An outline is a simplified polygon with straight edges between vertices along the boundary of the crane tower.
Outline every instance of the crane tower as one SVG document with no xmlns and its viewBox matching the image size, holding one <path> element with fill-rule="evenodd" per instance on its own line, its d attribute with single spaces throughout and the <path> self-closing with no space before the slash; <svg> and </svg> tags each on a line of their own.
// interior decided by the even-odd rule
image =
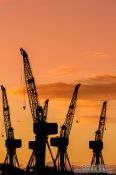
<svg viewBox="0 0 116 175">
<path fill-rule="evenodd" d="M 64 123 L 61 128 L 60 135 L 60 136 L 55 138 L 51 138 L 51 146 L 53 146 L 58 147 L 58 151 L 56 157 L 55 162 L 57 162 L 59 172 L 60 171 L 65 171 L 67 170 L 66 165 L 67 161 L 72 172 L 72 169 L 69 159 L 67 151 L 69 143 L 69 137 L 72 126 L 74 116 L 76 107 L 77 100 L 79 87 L 80 87 L 80 84 L 77 85 L 76 85 L 71 101 L 69 107 L 68 112 L 65 119 Z"/>
<path fill-rule="evenodd" d="M 6 142 L 7 152 L 6 157 L 4 163 L 5 164 L 9 164 L 11 166 L 19 167 L 19 163 L 16 152 L 16 148 L 20 148 L 21 146 L 21 140 L 19 139 L 15 139 L 14 136 L 14 131 L 11 125 L 10 113 L 9 104 L 8 106 L 8 101 L 6 93 L 6 90 L 4 86 L 3 85 L 1 86 L 2 94 L 3 110 L 4 122 L 5 128 L 6 138 Z"/>
<path fill-rule="evenodd" d="M 44 107 L 40 106 L 38 99 L 38 94 L 36 89 L 35 80 L 33 76 L 29 60 L 28 56 L 25 50 L 21 48 L 20 51 L 23 58 L 24 68 L 25 80 L 27 91 L 30 106 L 33 122 L 33 130 L 35 134 L 35 141 L 30 141 L 29 144 L 29 148 L 33 150 L 33 151 L 28 164 L 27 167 L 27 172 L 29 172 L 34 171 L 36 175 L 37 174 L 43 175 L 46 168 L 45 167 L 46 146 L 46 145 L 50 145 L 48 143 L 48 135 L 57 134 L 58 130 L 58 128 L 57 123 L 48 123 L 46 120 L 46 116 L 48 101 L 46 103 Z M 50 153 L 51 154 L 51 151 L 49 146 L 48 146 Z M 54 164 L 53 156 L 51 155 L 52 159 Z"/>
<path fill-rule="evenodd" d="M 99 171 L 103 171 L 101 170 L 105 169 L 105 166 L 102 153 L 103 147 L 103 136 L 105 127 L 106 115 L 106 109 L 107 101 L 104 101 L 102 107 L 102 109 L 99 121 L 99 125 L 97 131 L 95 133 L 95 141 L 90 141 L 89 144 L 89 148 L 93 150 L 93 155 L 91 163 L 91 169 L 95 169 Z"/>
</svg>

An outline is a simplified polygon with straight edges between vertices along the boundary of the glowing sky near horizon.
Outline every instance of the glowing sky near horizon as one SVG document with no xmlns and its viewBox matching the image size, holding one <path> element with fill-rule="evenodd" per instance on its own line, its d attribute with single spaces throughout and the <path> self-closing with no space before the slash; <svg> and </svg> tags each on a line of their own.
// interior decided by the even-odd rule
<svg viewBox="0 0 116 175">
<path fill-rule="evenodd" d="M 11 91 L 21 88 L 21 76 L 23 72 L 22 59 L 20 55 L 19 48 L 22 47 L 28 52 L 34 76 L 35 76 L 39 92 L 39 85 L 42 84 L 47 85 L 52 83 L 54 87 L 58 83 L 56 88 L 59 90 L 62 86 L 59 82 L 70 84 L 81 82 L 83 84 L 91 85 L 89 90 L 89 86 L 83 86 L 82 91 L 80 88 L 80 108 L 78 114 L 81 118 L 81 121 L 78 127 L 75 123 L 71 135 L 71 140 L 70 153 L 72 162 L 83 163 L 89 163 L 91 160 L 92 153 L 88 148 L 88 142 L 90 139 L 94 139 L 94 132 L 97 127 L 97 123 L 101 108 L 102 101 L 108 99 L 108 114 L 109 120 L 107 133 L 104 137 L 105 146 L 104 151 L 104 158 L 107 164 L 116 164 L 116 154 L 110 153 L 111 147 L 115 149 L 116 145 L 115 138 L 114 140 L 116 129 L 116 109 L 115 111 L 116 99 L 115 91 L 116 83 L 116 55 L 115 51 L 116 43 L 116 0 L 33 0 L 0 0 L 0 85 L 3 84 L 9 91 L 9 96 L 12 114 L 12 117 L 18 116 L 17 118 L 13 118 L 13 125 L 16 131 L 16 135 L 23 138 L 24 142 L 24 147 L 19 151 L 23 164 L 25 164 L 25 160 L 21 151 L 25 149 L 27 156 L 26 161 L 28 160 L 29 152 L 27 149 L 27 143 L 29 139 L 33 139 L 31 114 L 28 107 L 24 113 L 21 108 L 22 103 L 20 96 L 12 94 Z M 49 88 L 55 88 L 50 85 L 48 90 L 46 86 L 42 86 L 44 90 L 40 87 L 40 96 L 43 100 L 48 96 L 53 97 L 51 100 L 49 112 L 49 119 L 52 121 L 58 120 L 56 121 L 61 124 L 61 118 L 63 120 L 70 100 L 67 100 L 68 94 L 68 87 L 65 95 L 61 99 L 60 93 L 56 95 L 56 90 L 53 95 Z M 0 149 L 1 160 L 3 160 L 4 155 Z M 2 103 L 0 106 L 0 114 L 2 117 Z M 75 134 L 78 139 L 74 145 L 75 138 Z M 69 99 L 73 89 L 70 89 Z M 2 138 L 2 147 L 5 152 Z M 77 149 L 77 155 L 73 150 Z M 28 117 L 29 124 L 26 123 L 27 119 Z M 112 154 L 110 161 L 108 157 Z M 95 119 L 91 118 L 95 115 Z M 65 93 L 65 86 L 63 86 L 64 90 Z M 100 84 L 103 84 L 101 88 Z"/>
</svg>

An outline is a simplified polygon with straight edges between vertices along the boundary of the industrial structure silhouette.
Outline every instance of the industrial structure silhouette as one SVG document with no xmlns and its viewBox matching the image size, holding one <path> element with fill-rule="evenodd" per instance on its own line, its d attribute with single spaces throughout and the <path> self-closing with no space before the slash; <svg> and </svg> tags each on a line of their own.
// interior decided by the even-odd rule
<svg viewBox="0 0 116 175">
<path fill-rule="evenodd" d="M 49 135 L 53 135 L 58 133 L 58 127 L 57 123 L 51 123 L 47 122 L 47 117 L 48 105 L 49 99 L 46 100 L 44 106 L 41 106 L 39 100 L 34 77 L 31 68 L 28 55 L 25 50 L 21 48 L 20 51 L 23 61 L 24 69 L 25 81 L 28 97 L 31 113 L 33 121 L 33 131 L 35 135 L 35 141 L 29 141 L 29 147 L 32 151 L 32 153 L 28 163 L 24 170 L 20 168 L 20 165 L 16 151 L 16 149 L 21 147 L 21 139 L 15 139 L 14 135 L 14 131 L 11 124 L 10 114 L 10 110 L 9 106 L 5 87 L 2 84 L 1 88 L 2 92 L 3 113 L 6 136 L 6 140 L 5 142 L 6 144 L 7 152 L 5 160 L 3 164 L 0 164 L 0 174 L 3 175 L 59 175 L 82 174 L 80 173 L 74 173 L 68 154 L 68 145 L 70 144 L 69 137 L 73 123 L 73 119 L 74 117 L 77 104 L 78 96 L 78 92 L 81 84 L 76 84 L 68 110 L 67 114 L 61 128 L 60 135 L 57 137 L 52 137 L 49 144 L 48 139 Z M 93 155 L 90 168 L 90 173 L 84 173 L 87 174 L 94 174 L 93 169 L 99 174 L 108 174 L 105 165 L 103 158 L 102 152 L 103 146 L 103 137 L 105 125 L 106 115 L 106 106 L 107 102 L 104 100 L 97 130 L 95 133 L 95 140 L 89 142 L 89 148 L 93 150 Z M 46 166 L 46 148 L 47 146 L 50 153 L 53 166 Z M 57 148 L 57 152 L 56 157 L 53 157 L 52 150 L 51 151 L 52 146 Z M 24 108 L 25 110 L 25 105 Z"/>
</svg>

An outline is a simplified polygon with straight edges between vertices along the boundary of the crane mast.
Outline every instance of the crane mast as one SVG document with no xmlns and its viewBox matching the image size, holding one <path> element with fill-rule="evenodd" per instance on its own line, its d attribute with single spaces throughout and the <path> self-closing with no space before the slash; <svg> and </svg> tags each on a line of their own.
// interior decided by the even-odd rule
<svg viewBox="0 0 116 175">
<path fill-rule="evenodd" d="M 9 104 L 8 106 L 8 101 L 6 93 L 6 90 L 4 86 L 3 85 L 1 86 L 2 94 L 3 109 L 4 123 L 5 127 L 6 139 L 7 155 L 6 153 L 5 163 L 4 161 L 5 164 L 10 164 L 11 166 L 15 166 L 19 167 L 19 164 L 16 152 L 16 148 L 20 148 L 21 146 L 21 140 L 17 139 L 14 138 L 14 131 L 11 125 L 10 113 Z"/>
<path fill-rule="evenodd" d="M 95 141 L 90 141 L 89 144 L 89 148 L 93 150 L 93 155 L 91 163 L 91 169 L 94 168 L 92 169 L 97 169 L 98 171 L 102 171 L 100 170 L 105 169 L 105 166 L 102 154 L 103 144 L 102 139 L 103 141 L 104 127 L 105 129 L 106 113 L 106 109 L 107 101 L 104 101 L 102 107 L 101 115 L 100 116 L 98 128 L 96 132 L 95 133 Z"/>
<path fill-rule="evenodd" d="M 31 112 L 33 120 L 33 130 L 35 134 L 35 141 L 30 141 L 29 144 L 29 148 L 33 150 L 31 157 L 27 166 L 27 172 L 32 171 L 33 168 L 35 172 L 41 174 L 45 171 L 45 158 L 46 148 L 46 144 L 49 145 L 48 142 L 48 135 L 55 134 L 58 132 L 58 128 L 57 123 L 47 123 L 46 120 L 47 111 L 48 103 L 48 99 L 45 103 L 45 105 L 43 109 L 42 106 L 41 107 L 38 100 L 38 96 L 36 88 L 35 82 L 30 65 L 28 56 L 25 50 L 21 48 L 20 51 L 23 58 L 24 67 L 25 81 L 27 89 L 28 96 Z M 51 153 L 50 147 L 49 146 L 50 155 Z M 52 158 L 54 157 L 51 154 Z"/>
<path fill-rule="evenodd" d="M 66 171 L 66 159 L 68 163 L 71 170 L 72 172 L 72 169 L 69 159 L 67 151 L 67 149 L 69 142 L 69 137 L 72 126 L 73 121 L 76 107 L 77 100 L 79 87 L 80 87 L 80 84 L 79 84 L 77 85 L 76 85 L 71 101 L 69 107 L 64 123 L 61 128 L 60 135 L 59 137 L 55 138 L 51 138 L 51 146 L 59 147 L 58 148 L 58 150 L 55 161 L 59 162 L 58 163 L 58 170 L 64 171 L 65 169 Z"/>
</svg>

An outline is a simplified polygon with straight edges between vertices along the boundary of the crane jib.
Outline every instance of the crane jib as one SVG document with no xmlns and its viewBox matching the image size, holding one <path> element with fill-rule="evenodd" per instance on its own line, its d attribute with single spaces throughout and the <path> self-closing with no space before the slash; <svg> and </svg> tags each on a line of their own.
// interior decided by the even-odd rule
<svg viewBox="0 0 116 175">
<path fill-rule="evenodd" d="M 75 112 L 77 99 L 78 92 L 80 85 L 79 83 L 78 85 L 76 85 L 72 98 L 69 106 L 68 112 L 65 119 L 63 126 L 61 127 L 60 136 L 63 137 L 67 137 L 68 138 L 69 137 L 72 125 Z"/>
<path fill-rule="evenodd" d="M 44 109 L 39 105 L 38 96 L 37 90 L 36 88 L 34 76 L 33 77 L 32 71 L 29 60 L 28 55 L 25 50 L 21 48 L 20 50 L 21 54 L 23 57 L 24 71 L 25 79 L 27 90 L 28 97 L 31 111 L 33 120 L 33 123 L 37 123 L 41 121 L 45 121 L 46 119 L 45 115 L 47 115 L 47 110 L 48 104 L 47 106 L 48 101 L 47 103 L 46 101 L 46 105 Z"/>
</svg>

